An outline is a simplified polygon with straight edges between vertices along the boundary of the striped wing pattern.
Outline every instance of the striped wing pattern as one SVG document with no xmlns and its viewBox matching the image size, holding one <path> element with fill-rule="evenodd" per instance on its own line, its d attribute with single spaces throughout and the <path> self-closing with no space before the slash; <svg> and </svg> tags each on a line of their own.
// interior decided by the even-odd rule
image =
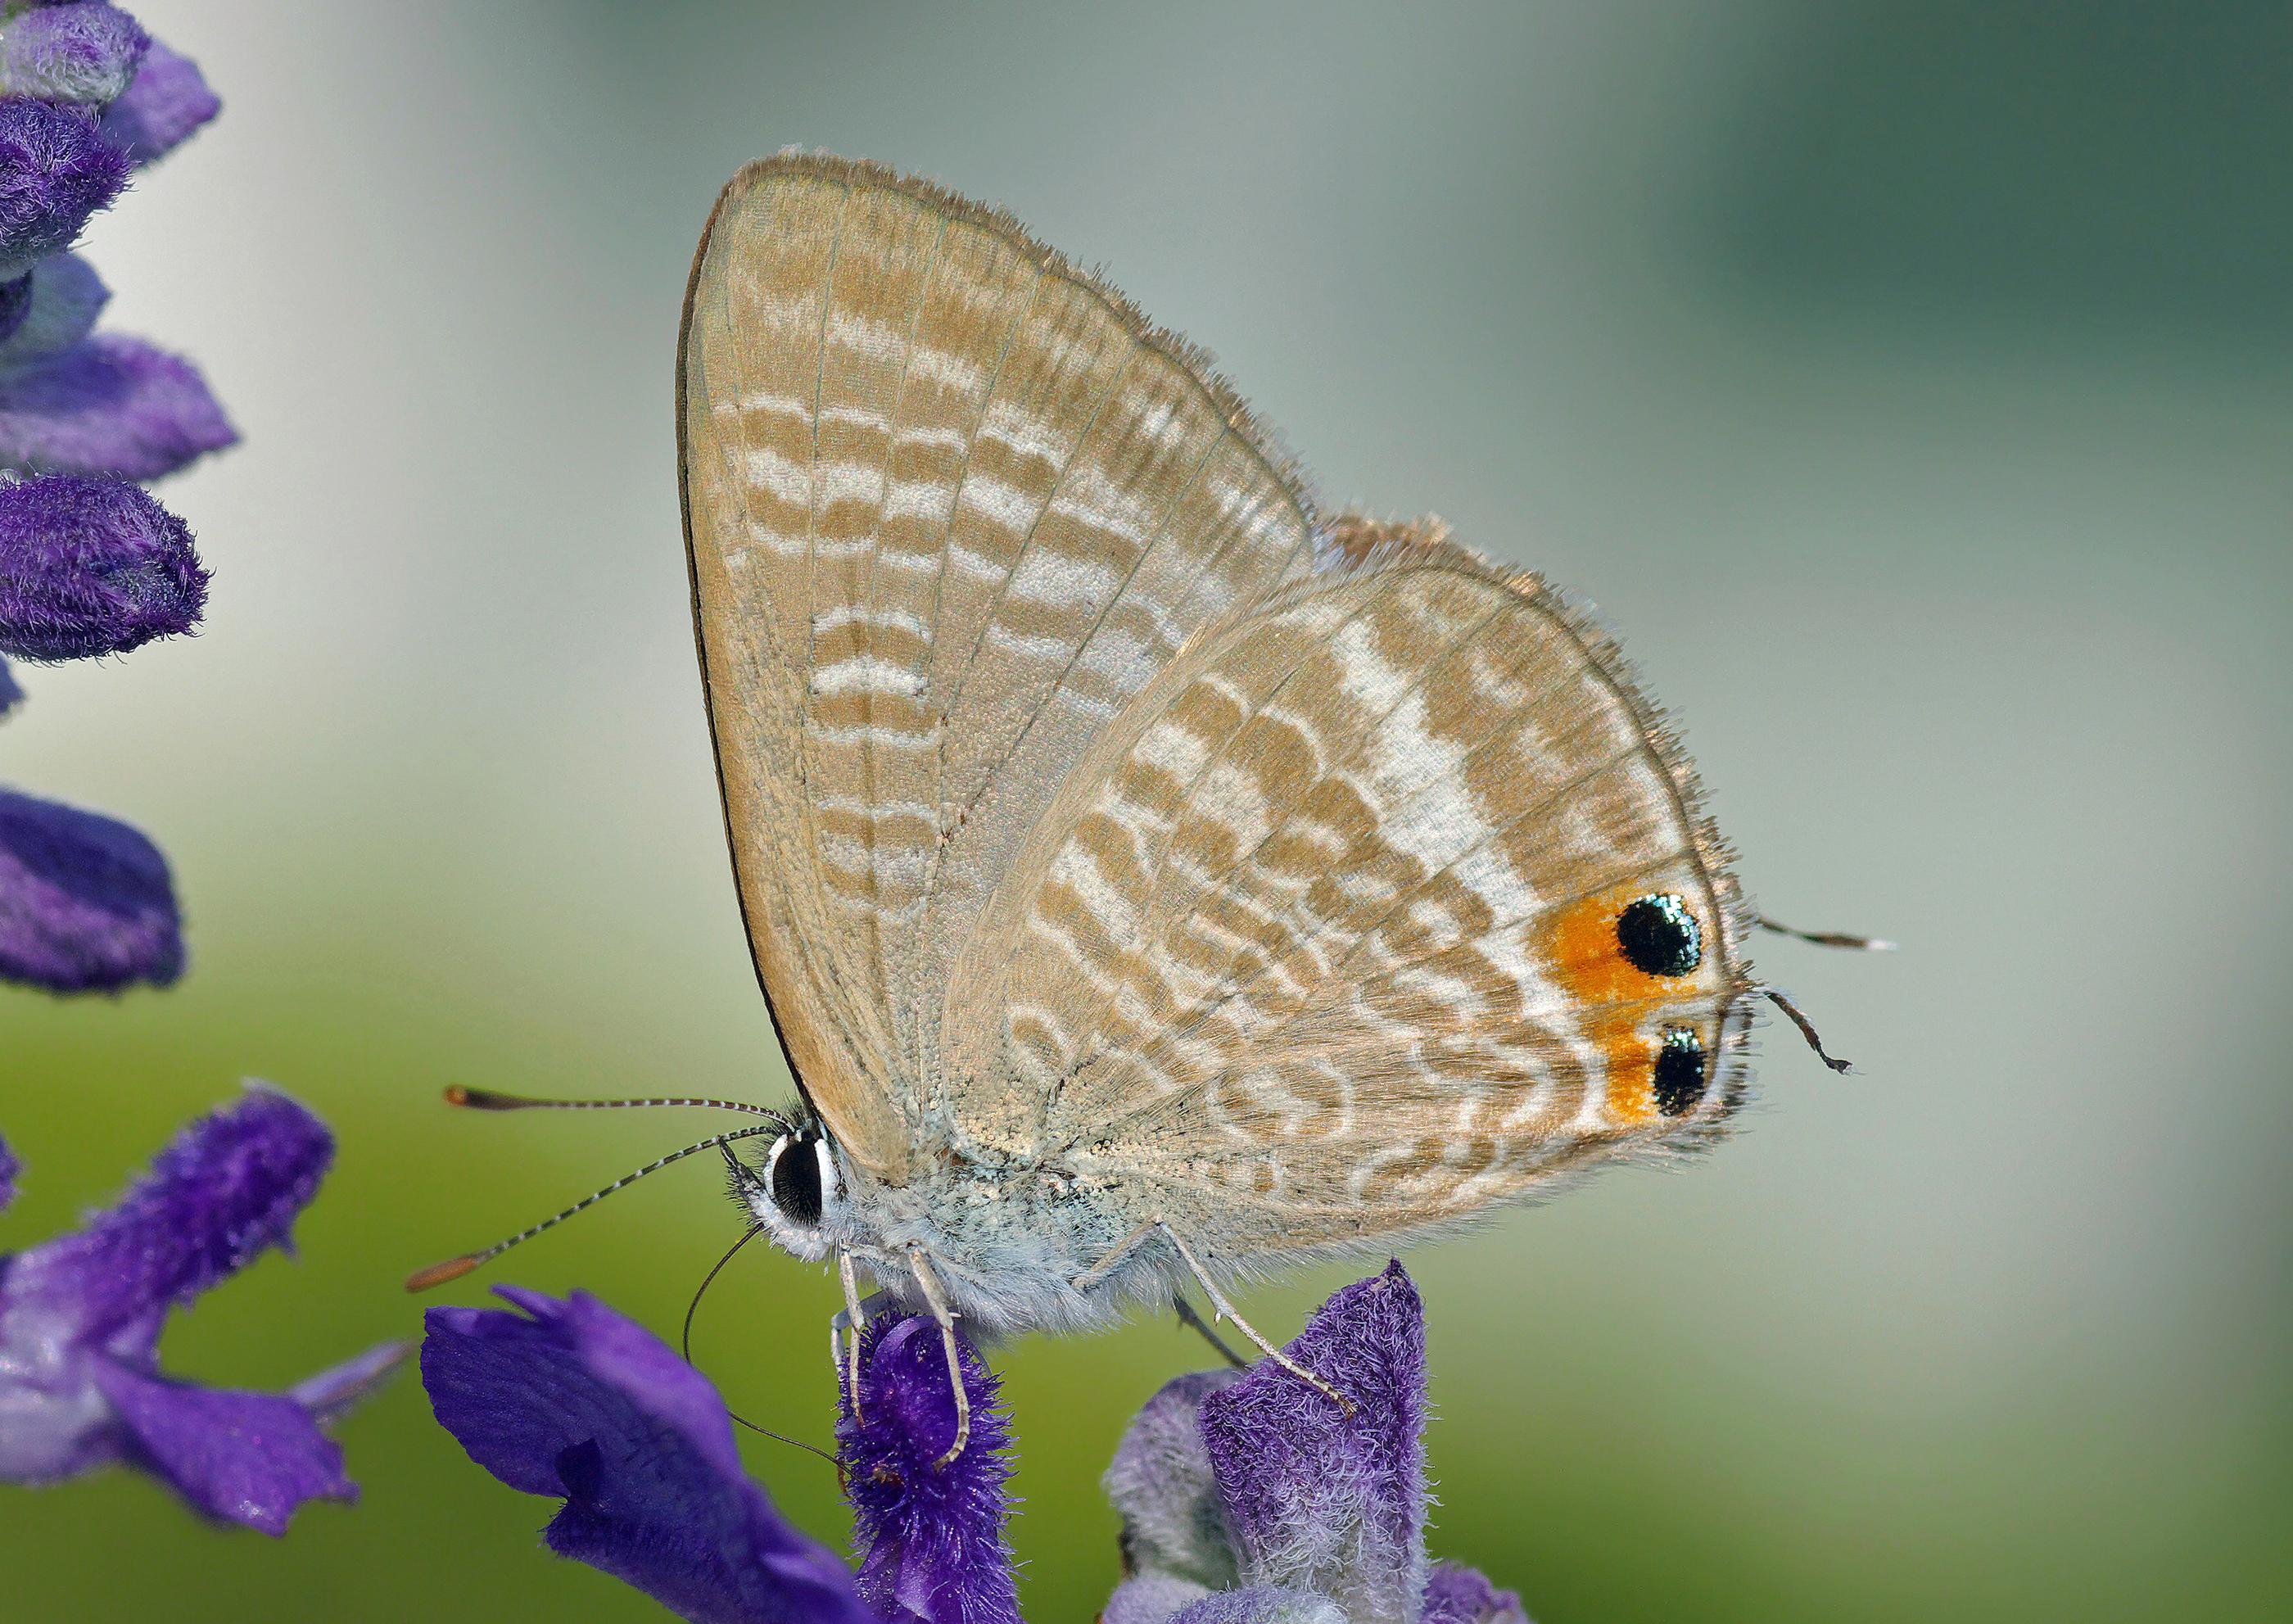
<svg viewBox="0 0 2293 1624">
<path fill-rule="evenodd" d="M 930 190 L 834 160 L 781 158 L 753 166 L 725 191 L 695 263 L 680 360 L 682 457 L 696 609 L 731 840 L 760 971 L 799 1076 L 843 1145 L 895 1182 L 926 1110 L 944 1102 L 938 1033 L 952 958 L 1045 806 L 1088 744 L 1194 634 L 1308 569 L 1310 532 L 1305 504 L 1261 448 L 1237 402 L 1202 377 L 1180 345 L 1001 217 Z"/>
<path fill-rule="evenodd" d="M 785 157 L 752 166 L 725 191 L 695 264 L 680 362 L 682 451 L 696 612 L 735 865 L 761 976 L 799 1077 L 841 1144 L 882 1181 L 902 1182 L 919 1144 L 1071 1169 L 1138 1213 L 1184 1210 L 1201 1240 L 1228 1256 L 1325 1245 L 1459 1217 L 1603 1155 L 1681 1145 L 1710 1133 L 1739 1092 L 1743 930 L 1723 849 L 1697 816 L 1689 769 L 1605 643 L 1533 578 L 1507 575 L 1427 529 L 1320 522 L 1238 403 L 1182 345 L 1002 217 L 928 187 L 839 160 Z M 1646 898 L 1689 921 L 1695 960 L 1649 972 L 1618 953 L 1619 915 Z"/>
</svg>

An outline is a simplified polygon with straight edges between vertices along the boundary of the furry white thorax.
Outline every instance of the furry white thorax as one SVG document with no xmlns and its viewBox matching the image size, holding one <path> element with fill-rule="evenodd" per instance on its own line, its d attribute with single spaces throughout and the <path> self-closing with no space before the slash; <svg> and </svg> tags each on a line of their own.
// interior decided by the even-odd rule
<svg viewBox="0 0 2293 1624">
<path fill-rule="evenodd" d="M 1121 1245 L 1133 1226 L 1112 1215 L 1106 1196 L 1071 1173 L 942 1149 L 923 1160 L 933 1174 L 898 1187 L 882 1184 L 852 1164 L 823 1133 L 813 1148 L 821 1159 L 821 1212 L 817 1223 L 803 1223 L 775 1203 L 770 1174 L 775 1159 L 798 1149 L 788 1136 L 774 1141 L 765 1167 L 740 1179 L 740 1197 L 770 1240 L 800 1260 L 826 1263 L 841 1251 L 906 1311 L 927 1312 L 911 1259 L 920 1251 L 970 1336 L 986 1340 L 1033 1330 L 1064 1332 L 1110 1328 L 1134 1305 L 1166 1306 L 1185 1277 L 1181 1263 L 1164 1247 L 1146 1246 L 1084 1290 L 1073 1281 Z"/>
</svg>

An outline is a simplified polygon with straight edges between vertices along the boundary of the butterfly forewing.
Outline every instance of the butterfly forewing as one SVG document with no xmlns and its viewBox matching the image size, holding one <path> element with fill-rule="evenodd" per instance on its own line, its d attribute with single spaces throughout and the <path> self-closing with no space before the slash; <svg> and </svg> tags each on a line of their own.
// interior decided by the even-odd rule
<svg viewBox="0 0 2293 1624">
<path fill-rule="evenodd" d="M 751 166 L 725 191 L 695 263 L 680 358 L 682 456 L 696 610 L 730 834 L 758 966 L 806 1091 L 847 1150 L 895 1182 L 927 1113 L 993 1120 L 1012 1092 L 990 1076 L 945 1080 L 941 1028 L 950 964 L 1043 809 L 1091 742 L 1192 635 L 1309 567 L 1307 505 L 1266 453 L 1238 403 L 1119 299 L 999 216 L 931 189 L 837 160 L 783 158 Z"/>
</svg>

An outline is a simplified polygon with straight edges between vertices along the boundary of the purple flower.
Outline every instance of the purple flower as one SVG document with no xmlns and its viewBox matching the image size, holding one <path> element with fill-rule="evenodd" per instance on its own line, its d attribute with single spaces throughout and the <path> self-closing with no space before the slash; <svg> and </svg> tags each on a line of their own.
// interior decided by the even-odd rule
<svg viewBox="0 0 2293 1624">
<path fill-rule="evenodd" d="M 136 480 L 154 479 L 179 471 L 201 455 L 235 444 L 238 435 L 190 362 L 132 337 L 97 335 L 0 378 L 0 465 L 27 470 L 115 475 Z"/>
<path fill-rule="evenodd" d="M 167 1377 L 157 1368 L 156 1342 L 170 1309 L 192 1302 L 273 1245 L 288 1247 L 291 1221 L 311 1199 L 333 1155 L 332 1136 L 312 1115 L 287 1097 L 257 1084 L 240 1100 L 188 1126 L 119 1202 L 75 1231 L 0 1261 L 0 1481 L 41 1484 L 118 1463 L 152 1473 L 205 1515 L 280 1534 L 305 1500 L 355 1498 L 338 1449 L 320 1426 L 377 1384 L 406 1351 L 387 1344 L 280 1395 L 204 1387 Z"/>
<path fill-rule="evenodd" d="M 1426 1387 L 1422 1303 L 1399 1263 L 1333 1296 L 1286 1352 L 1347 1399 L 1345 1409 L 1269 1360 L 1245 1373 L 1222 1372 L 1181 1377 L 1165 1386 L 1136 1417 L 1105 1480 L 1122 1522 L 1129 1576 L 1107 1604 L 1105 1624 L 1525 1624 L 1517 1596 L 1495 1590 L 1470 1569 L 1427 1566 L 1422 1536 L 1427 1504 L 1422 1442 Z"/>
<path fill-rule="evenodd" d="M 93 213 L 110 204 L 124 185 L 132 164 L 128 153 L 105 137 L 90 112 L 25 98 L 0 99 L 0 278 L 14 278 L 44 258 L 69 248 Z"/>
<path fill-rule="evenodd" d="M 60 993 L 117 992 L 138 982 L 166 986 L 181 977 L 186 956 L 167 864 L 148 840 L 126 824 L 87 812 L 0 789 L 0 978 Z"/>
<path fill-rule="evenodd" d="M 208 575 L 196 556 L 189 529 L 136 485 L 117 480 L 53 475 L 0 486 L 0 652 L 28 659 L 57 660 L 128 652 L 155 638 L 187 631 L 198 622 L 205 603 Z"/>
<path fill-rule="evenodd" d="M 182 142 L 220 112 L 220 103 L 192 61 L 155 41 L 151 44 L 133 82 L 104 112 L 99 125 L 103 136 L 126 151 L 138 167 L 151 163 Z"/>
<path fill-rule="evenodd" d="M 119 95 L 135 76 L 150 41 L 133 18 L 106 4 L 83 3 L 20 10 L 0 24 L 0 93 L 100 107 Z"/>
<path fill-rule="evenodd" d="M 15 681 L 4 658 L 0 658 L 0 718 L 4 718 L 22 699 L 22 691 Z"/>
<path fill-rule="evenodd" d="M 0 1209 L 4 1209 L 14 1198 L 16 1180 L 20 1171 L 20 1165 L 4 1140 L 0 1141 Z"/>
<path fill-rule="evenodd" d="M 956 1343 L 970 1411 L 970 1433 L 963 1452 L 944 1466 L 939 1464 L 957 1438 L 958 1421 L 944 1342 L 936 1322 L 920 1316 L 872 1320 L 861 1336 L 862 1405 L 858 1418 L 844 1402 L 839 1423 L 839 1452 L 863 1557 L 856 1576 L 861 1595 L 882 1619 L 934 1624 L 1019 1624 L 1009 1549 L 1004 1539 L 1009 1422 L 995 1407 L 998 1382 L 965 1338 Z"/>
<path fill-rule="evenodd" d="M 429 1310 L 420 1363 L 436 1417 L 476 1462 L 509 1487 L 564 1501 L 544 1534 L 551 1549 L 620 1578 L 696 1624 L 877 1624 L 837 1556 L 780 1518 L 765 1492 L 742 1472 L 728 1416 L 711 1384 L 645 1329 L 582 1293 L 563 1303 L 506 1286 L 497 1291 L 524 1312 L 449 1307 Z"/>
<path fill-rule="evenodd" d="M 110 293 L 89 264 L 75 254 L 61 254 L 43 262 L 36 270 L 0 288 L 0 376 L 13 375 L 37 361 L 74 345 L 89 334 L 109 300 Z"/>
</svg>

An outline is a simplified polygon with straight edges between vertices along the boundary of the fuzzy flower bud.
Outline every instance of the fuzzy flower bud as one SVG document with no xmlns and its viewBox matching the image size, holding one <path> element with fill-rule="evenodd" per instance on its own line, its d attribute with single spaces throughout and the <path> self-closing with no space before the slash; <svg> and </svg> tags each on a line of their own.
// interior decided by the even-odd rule
<svg viewBox="0 0 2293 1624">
<path fill-rule="evenodd" d="M 20 10 L 0 24 L 0 93 L 99 108 L 117 98 L 134 77 L 150 41 L 134 18 L 107 4 L 84 3 Z"/>
<path fill-rule="evenodd" d="M 86 110 L 55 107 L 36 100 L 0 99 L 0 278 L 12 278 L 72 244 L 91 215 L 112 202 L 123 186 L 132 163 L 126 151 L 101 134 L 94 118 Z"/>
<path fill-rule="evenodd" d="M 0 287 L 0 372 L 12 371 L 76 345 L 89 334 L 109 298 L 109 291 L 86 261 L 76 255 L 63 254 L 43 262 L 36 270 Z"/>
<path fill-rule="evenodd" d="M 41 661 L 125 653 L 157 637 L 183 632 L 197 624 L 204 605 L 208 574 L 198 559 L 188 528 L 142 490 L 123 481 L 49 475 L 0 487 L 0 653 Z"/>
<path fill-rule="evenodd" d="M 109 817 L 0 790 L 0 978 L 59 993 L 115 992 L 138 981 L 166 986 L 180 978 L 185 961 L 180 922 L 167 865 L 155 847 L 135 830 Z"/>
<path fill-rule="evenodd" d="M 220 112 L 220 102 L 192 61 L 155 40 L 145 55 L 141 69 L 126 89 L 103 113 L 100 127 L 105 137 L 127 152 L 136 166 L 149 164 L 173 150 Z"/>
</svg>

